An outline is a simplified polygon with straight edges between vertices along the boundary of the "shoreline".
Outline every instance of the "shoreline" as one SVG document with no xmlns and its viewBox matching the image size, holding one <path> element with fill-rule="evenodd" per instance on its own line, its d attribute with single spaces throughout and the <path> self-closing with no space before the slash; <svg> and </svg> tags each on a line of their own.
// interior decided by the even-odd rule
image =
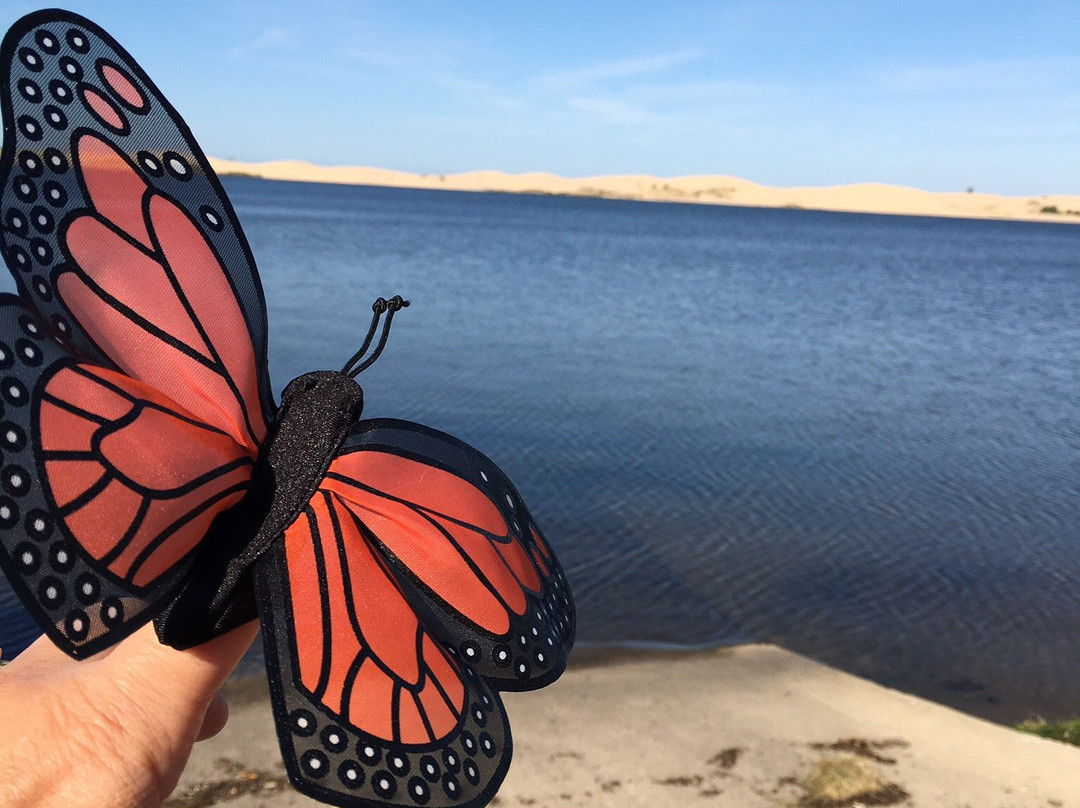
<svg viewBox="0 0 1080 808">
<path fill-rule="evenodd" d="M 922 808 L 1080 806 L 1080 749 L 1018 732 L 838 671 L 773 645 L 753 644 L 706 651 L 631 651 L 595 648 L 573 656 L 563 678 L 539 692 L 503 694 L 514 732 L 515 757 L 493 806 L 711 806 L 748 808 L 813 805 L 815 777 L 828 767 L 862 776 L 845 782 L 868 790 L 832 805 L 893 804 Z M 230 808 L 292 808 L 319 805 L 293 792 L 284 781 L 264 680 L 246 679 L 225 686 L 233 714 L 220 736 L 196 745 L 189 766 L 167 808 L 199 808 L 220 805 Z"/>
<path fill-rule="evenodd" d="M 222 176 L 243 176 L 272 180 L 437 190 L 567 196 L 620 200 L 812 210 L 857 213 L 1080 224 L 1080 195 L 1007 196 L 977 192 L 932 192 L 901 186 L 872 183 L 819 187 L 776 188 L 725 175 L 666 178 L 638 175 L 567 178 L 544 172 L 510 174 L 498 171 L 478 171 L 455 174 L 421 174 L 359 166 L 322 166 L 300 161 L 277 161 L 254 163 L 208 158 L 215 171 Z"/>
<path fill-rule="evenodd" d="M 1036 704 L 1031 701 L 1029 692 L 1001 691 L 999 682 L 993 684 L 980 682 L 962 675 L 954 679 L 934 679 L 929 687 L 926 681 L 909 679 L 885 683 L 867 672 L 854 670 L 842 660 L 819 658 L 811 652 L 796 650 L 764 640 L 744 639 L 739 641 L 698 645 L 632 643 L 627 645 L 582 643 L 575 646 L 568 666 L 575 670 L 612 667 L 644 660 L 657 662 L 718 653 L 747 646 L 765 645 L 781 647 L 786 651 L 842 673 L 991 724 L 1011 729 L 1024 722 L 1033 721 L 1055 722 L 1080 720 L 1076 703 L 1068 698 L 1054 699 L 1052 705 L 1043 700 Z M 251 693 L 258 695 L 265 689 L 265 663 L 260 642 L 257 642 L 229 677 L 227 687 L 230 693 L 248 703 Z"/>
</svg>

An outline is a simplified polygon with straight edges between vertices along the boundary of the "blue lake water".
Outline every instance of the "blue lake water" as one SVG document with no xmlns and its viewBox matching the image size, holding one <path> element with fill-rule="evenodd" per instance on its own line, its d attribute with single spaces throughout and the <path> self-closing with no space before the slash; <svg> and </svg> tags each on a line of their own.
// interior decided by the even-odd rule
<svg viewBox="0 0 1080 808">
<path fill-rule="evenodd" d="M 363 378 L 368 415 L 411 418 L 456 434 L 490 455 L 512 476 L 564 562 L 579 604 L 581 642 L 612 645 L 699 646 L 757 640 L 775 642 L 877 681 L 1001 720 L 1080 711 L 1080 227 L 1067 226 L 297 184 L 229 178 L 225 181 L 259 262 L 268 301 L 274 387 L 310 369 L 340 367 L 366 332 L 373 297 L 400 293 L 414 304 L 397 318 L 386 354 Z M 33 632 L 6 590 L 0 590 L 0 646 L 23 644 Z"/>
</svg>

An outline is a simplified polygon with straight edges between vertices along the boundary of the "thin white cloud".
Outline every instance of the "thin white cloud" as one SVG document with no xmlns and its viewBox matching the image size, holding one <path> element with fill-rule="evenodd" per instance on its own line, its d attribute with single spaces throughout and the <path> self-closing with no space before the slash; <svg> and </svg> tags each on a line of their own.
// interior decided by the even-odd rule
<svg viewBox="0 0 1080 808">
<path fill-rule="evenodd" d="M 660 73 L 702 58 L 704 53 L 695 49 L 651 56 L 629 58 L 603 61 L 580 67 L 555 71 L 539 75 L 534 80 L 537 86 L 550 92 L 559 93 L 571 92 L 595 84 L 615 79 L 620 79 Z"/>
<path fill-rule="evenodd" d="M 651 82 L 634 87 L 628 94 L 628 98 L 642 105 L 662 105 L 690 110 L 722 104 L 737 103 L 741 105 L 761 106 L 767 103 L 774 103 L 777 99 L 790 95 L 792 87 L 778 82 L 750 80 L 716 79 L 702 79 L 685 81 Z"/>
<path fill-rule="evenodd" d="M 445 65 L 447 61 L 443 54 L 421 48 L 351 46 L 342 50 L 342 56 L 363 66 L 378 68 L 396 73 L 411 74 Z"/>
<path fill-rule="evenodd" d="M 286 28 L 273 28 L 262 32 L 259 36 L 252 40 L 233 47 L 228 53 L 233 57 L 242 57 L 254 52 L 284 50 L 292 50 L 295 44 L 293 36 Z"/>
<path fill-rule="evenodd" d="M 530 104 L 521 98 L 502 91 L 486 82 L 463 78 L 449 73 L 431 74 L 431 80 L 435 83 L 468 100 L 474 104 L 502 111 L 525 111 L 531 108 Z"/>
<path fill-rule="evenodd" d="M 617 125 L 636 125 L 650 122 L 654 120 L 654 115 L 617 99 L 593 97 L 576 97 L 568 100 L 567 104 L 570 109 L 587 114 L 602 123 Z"/>
<path fill-rule="evenodd" d="M 437 32 L 385 30 L 377 26 L 350 32 L 347 42 L 340 55 L 355 63 L 404 75 L 414 75 L 446 70 L 461 62 L 463 53 L 467 54 L 467 46 L 456 37 Z"/>
<path fill-rule="evenodd" d="M 1062 81 L 1073 81 L 1080 69 L 1080 57 L 1040 57 L 1021 59 L 985 60 L 943 66 L 914 66 L 879 75 L 881 86 L 891 90 L 910 93 L 998 93 L 1030 90 L 1040 92 Z"/>
</svg>

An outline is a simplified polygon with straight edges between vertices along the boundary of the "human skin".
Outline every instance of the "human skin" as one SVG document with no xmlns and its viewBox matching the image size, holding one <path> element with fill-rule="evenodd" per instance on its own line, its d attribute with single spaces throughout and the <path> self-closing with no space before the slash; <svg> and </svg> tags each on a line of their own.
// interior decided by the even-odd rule
<svg viewBox="0 0 1080 808">
<path fill-rule="evenodd" d="M 228 706 L 218 690 L 253 641 L 258 623 L 251 623 L 196 648 L 180 652 L 159 643 L 151 625 L 145 626 L 112 648 L 85 661 L 73 661 L 43 636 L 0 671 L 0 806 L 7 808 L 159 808 L 175 787 L 195 742 L 219 733 L 228 719 Z"/>
</svg>

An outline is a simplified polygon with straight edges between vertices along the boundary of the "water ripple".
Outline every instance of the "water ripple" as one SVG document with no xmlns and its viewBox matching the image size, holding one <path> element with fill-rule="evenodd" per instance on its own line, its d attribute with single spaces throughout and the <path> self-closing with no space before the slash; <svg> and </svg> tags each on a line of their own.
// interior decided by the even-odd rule
<svg viewBox="0 0 1080 808">
<path fill-rule="evenodd" d="M 234 179 L 227 182 L 263 272 L 271 325 L 271 368 L 277 385 L 316 367 L 337 367 L 356 348 L 372 297 L 401 292 L 415 304 L 396 323 L 386 355 L 363 378 L 369 415 L 412 418 L 459 435 L 492 456 L 513 478 L 563 559 L 580 604 L 582 641 L 600 644 L 697 644 L 769 639 L 876 680 L 1003 720 L 1073 711 L 1080 700 L 1080 435 L 1080 273 L 1073 227 L 684 206 L 280 184 Z M 1 641 L 9 643 L 15 614 L 0 591 Z"/>
</svg>

